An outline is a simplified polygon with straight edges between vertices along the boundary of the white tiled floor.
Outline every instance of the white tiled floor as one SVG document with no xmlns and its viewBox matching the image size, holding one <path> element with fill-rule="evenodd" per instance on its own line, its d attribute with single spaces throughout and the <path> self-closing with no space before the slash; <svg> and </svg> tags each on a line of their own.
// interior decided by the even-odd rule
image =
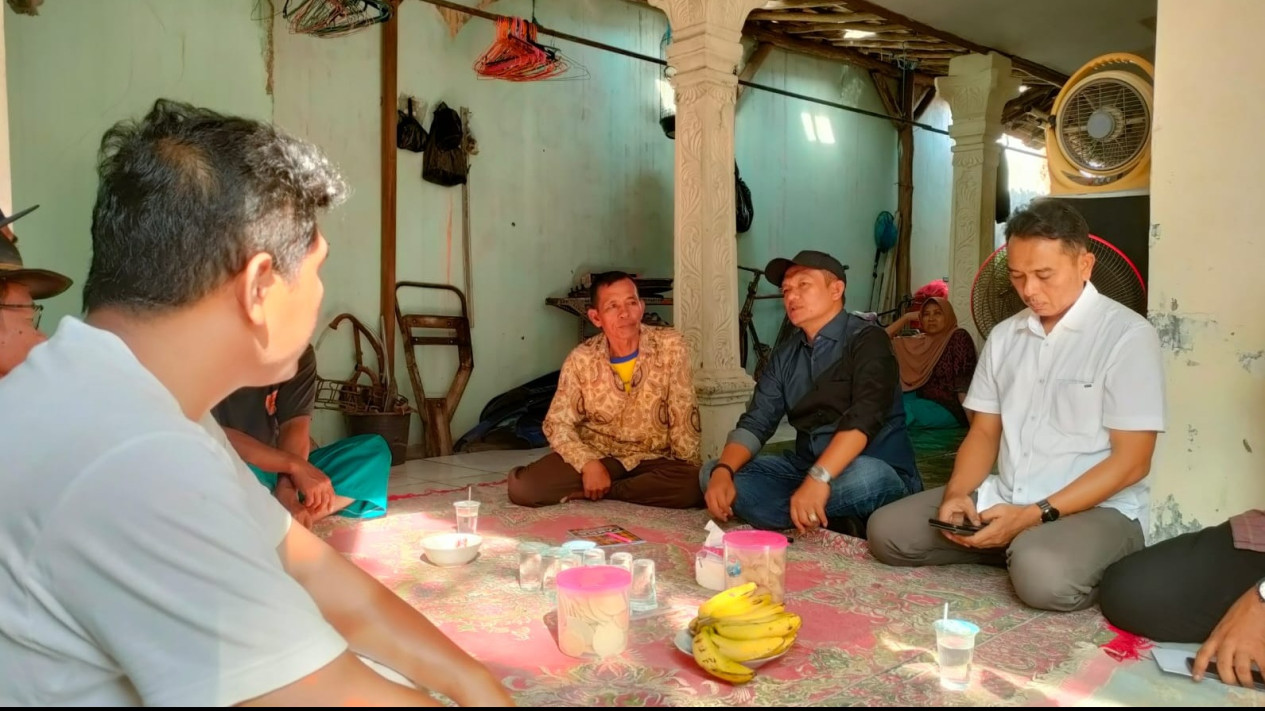
<svg viewBox="0 0 1265 711">
<path fill-rule="evenodd" d="M 510 450 L 459 454 L 450 456 L 424 460 L 413 460 L 392 468 L 389 489 L 389 494 L 402 494 L 415 493 L 438 488 L 452 488 L 502 480 L 511 468 L 532 462 L 548 453 L 548 449 Z"/>
</svg>

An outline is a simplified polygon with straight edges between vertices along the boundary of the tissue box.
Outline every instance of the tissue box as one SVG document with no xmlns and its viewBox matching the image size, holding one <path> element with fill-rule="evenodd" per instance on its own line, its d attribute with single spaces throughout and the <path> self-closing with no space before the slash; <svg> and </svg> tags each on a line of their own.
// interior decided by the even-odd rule
<svg viewBox="0 0 1265 711">
<path fill-rule="evenodd" d="M 705 546 L 698 551 L 695 560 L 695 572 L 696 582 L 704 588 L 715 591 L 723 591 L 725 587 L 725 577 L 723 549 Z"/>
</svg>

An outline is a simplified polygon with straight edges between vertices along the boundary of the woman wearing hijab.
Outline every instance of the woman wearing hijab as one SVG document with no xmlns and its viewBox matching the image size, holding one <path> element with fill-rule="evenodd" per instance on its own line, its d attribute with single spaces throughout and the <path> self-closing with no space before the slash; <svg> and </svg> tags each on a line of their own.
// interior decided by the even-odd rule
<svg viewBox="0 0 1265 711">
<path fill-rule="evenodd" d="M 930 297 L 924 303 L 920 311 L 908 313 L 888 328 L 899 365 L 907 424 L 912 427 L 937 428 L 951 428 L 968 426 L 970 415 L 962 407 L 977 361 L 977 353 L 973 340 L 967 331 L 959 327 L 953 308 L 946 298 Z M 909 321 L 916 317 L 920 322 L 921 332 L 910 336 L 897 336 Z"/>
</svg>

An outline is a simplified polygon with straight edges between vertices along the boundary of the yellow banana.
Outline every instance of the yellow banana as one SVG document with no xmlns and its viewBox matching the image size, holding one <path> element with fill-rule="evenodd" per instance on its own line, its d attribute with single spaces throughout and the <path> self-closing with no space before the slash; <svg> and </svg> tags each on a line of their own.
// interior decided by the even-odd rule
<svg viewBox="0 0 1265 711">
<path fill-rule="evenodd" d="M 781 637 L 767 637 L 755 640 L 734 640 L 714 635 L 712 638 L 721 654 L 739 663 L 772 656 L 783 646 L 785 639 Z"/>
<path fill-rule="evenodd" d="M 774 656 L 779 655 L 787 651 L 794 643 L 797 637 L 797 633 L 790 633 L 781 640 L 781 645 L 772 653 L 767 656 Z"/>
<path fill-rule="evenodd" d="M 722 654 L 719 650 L 715 638 L 710 627 L 704 627 L 693 639 L 692 649 L 695 660 L 708 673 L 720 679 L 735 684 L 743 684 L 753 680 L 755 672 Z"/>
<path fill-rule="evenodd" d="M 692 636 L 697 635 L 702 630 L 704 626 L 711 623 L 711 618 L 703 618 L 695 616 L 689 623 L 689 631 Z"/>
<path fill-rule="evenodd" d="M 749 601 L 756 587 L 756 582 L 749 582 L 742 585 L 730 588 L 714 596 L 700 606 L 698 612 L 698 617 L 718 617 L 728 614 L 745 611 L 750 608 Z"/>
<path fill-rule="evenodd" d="M 718 622 L 722 620 L 730 624 L 743 622 L 771 621 L 777 616 L 781 615 L 785 610 L 784 605 L 768 603 L 770 604 L 759 605 L 746 612 L 735 615 L 728 615 L 722 618 L 716 618 L 714 621 Z"/>
<path fill-rule="evenodd" d="M 798 631 L 802 623 L 801 617 L 793 613 L 784 612 L 769 621 L 731 623 L 726 620 L 719 620 L 714 627 L 716 634 L 735 640 L 755 640 L 767 637 L 775 637 L 780 638 Z"/>
</svg>

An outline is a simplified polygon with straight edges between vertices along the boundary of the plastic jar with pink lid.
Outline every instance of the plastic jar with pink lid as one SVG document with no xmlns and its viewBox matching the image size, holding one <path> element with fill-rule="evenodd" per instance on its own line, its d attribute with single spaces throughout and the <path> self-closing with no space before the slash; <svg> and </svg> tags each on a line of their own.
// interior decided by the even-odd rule
<svg viewBox="0 0 1265 711">
<path fill-rule="evenodd" d="M 784 535 L 770 531 L 745 530 L 726 533 L 723 539 L 726 589 L 754 581 L 757 585 L 756 594 L 768 592 L 776 604 L 784 601 L 788 538 Z"/>
<path fill-rule="evenodd" d="M 557 624 L 559 650 L 566 655 L 579 658 L 603 658 L 621 654 L 627 647 L 630 616 L 630 604 L 629 597 L 632 578 L 629 571 L 617 566 L 589 566 L 572 568 L 557 575 Z"/>
</svg>

